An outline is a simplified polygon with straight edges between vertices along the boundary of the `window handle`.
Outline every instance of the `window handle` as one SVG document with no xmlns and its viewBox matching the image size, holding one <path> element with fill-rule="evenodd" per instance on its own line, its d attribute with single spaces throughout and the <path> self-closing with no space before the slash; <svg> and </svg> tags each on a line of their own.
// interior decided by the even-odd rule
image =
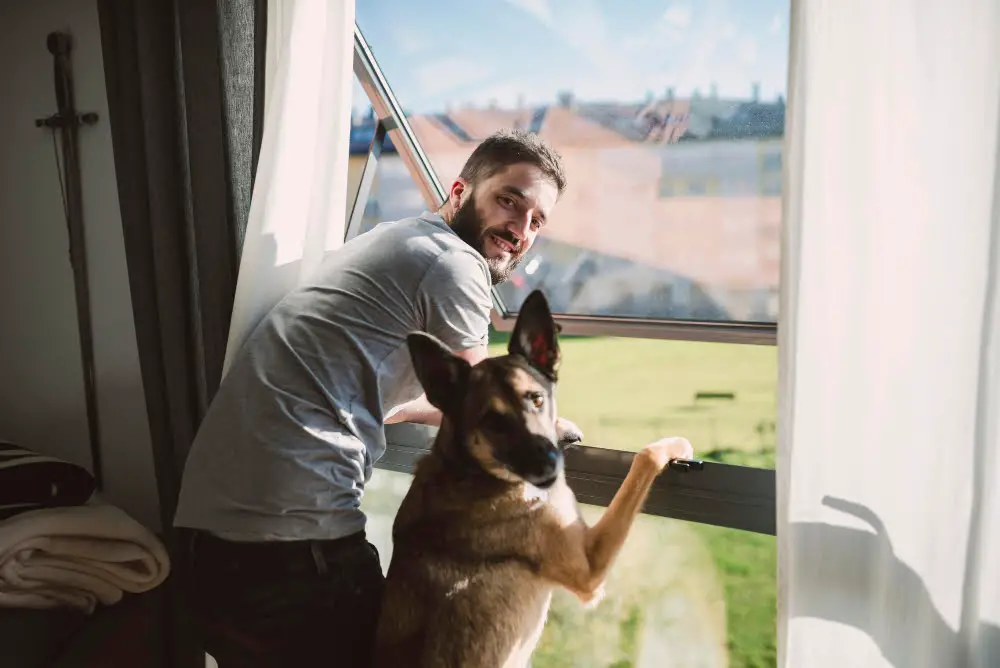
<svg viewBox="0 0 1000 668">
<path fill-rule="evenodd" d="M 668 465 L 671 469 L 681 472 L 700 471 L 704 469 L 704 463 L 702 460 L 682 459 L 672 459 Z"/>
</svg>

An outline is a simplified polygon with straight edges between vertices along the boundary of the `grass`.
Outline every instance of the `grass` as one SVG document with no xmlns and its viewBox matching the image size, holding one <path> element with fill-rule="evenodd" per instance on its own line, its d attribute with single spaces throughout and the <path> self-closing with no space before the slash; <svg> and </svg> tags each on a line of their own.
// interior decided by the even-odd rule
<svg viewBox="0 0 1000 668">
<path fill-rule="evenodd" d="M 696 525 L 697 532 L 707 544 L 723 587 L 726 607 L 727 648 L 730 668 L 769 668 L 776 665 L 776 549 L 774 536 L 743 532 L 707 525 Z"/>
<path fill-rule="evenodd" d="M 609 599 L 592 611 L 581 612 L 576 602 L 557 595 L 533 667 L 552 668 L 565 665 L 622 668 L 656 664 L 657 636 L 677 641 L 658 645 L 667 653 L 702 651 L 690 663 L 746 668 L 773 666 L 776 660 L 776 552 L 775 537 L 642 515 L 608 583 Z M 633 451 L 662 436 L 680 435 L 690 439 L 699 458 L 747 466 L 774 467 L 777 361 L 774 347 L 631 339 L 561 337 L 562 360 L 558 398 L 559 414 L 575 422 L 584 432 L 584 444 Z M 504 353 L 508 339 L 505 333 L 491 332 L 491 355 Z M 721 664 L 706 660 L 718 635 L 722 641 Z M 673 616 L 663 609 L 669 601 L 678 601 L 679 613 Z M 717 633 L 688 622 L 693 616 L 702 627 L 718 625 Z M 679 580 L 670 570 L 684 568 L 685 577 Z M 601 509 L 591 509 L 588 520 L 598 517 Z M 722 604 L 722 614 L 712 614 L 715 603 Z"/>
<path fill-rule="evenodd" d="M 689 439 L 701 456 L 723 449 L 752 452 L 773 447 L 776 398 L 777 357 L 775 347 L 641 339 L 562 337 L 560 341 L 562 356 L 558 394 L 559 413 L 577 424 L 584 432 L 584 444 L 616 449 L 636 450 L 652 440 L 669 435 L 682 435 Z M 508 341 L 506 333 L 491 332 L 491 355 L 504 353 Z M 699 393 L 732 393 L 733 399 L 697 399 Z"/>
</svg>

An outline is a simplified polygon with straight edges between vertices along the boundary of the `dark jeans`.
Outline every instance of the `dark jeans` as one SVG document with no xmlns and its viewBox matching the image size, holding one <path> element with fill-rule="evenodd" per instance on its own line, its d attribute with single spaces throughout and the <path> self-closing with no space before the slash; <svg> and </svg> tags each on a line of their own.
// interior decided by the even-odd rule
<svg viewBox="0 0 1000 668">
<path fill-rule="evenodd" d="M 367 541 L 363 532 L 332 541 L 311 541 L 244 543 L 225 541 L 207 534 L 187 531 L 188 547 L 184 573 L 186 603 L 207 651 L 222 668 L 265 667 L 304 668 L 310 666 L 365 668 L 369 666 L 384 582 L 376 548 Z"/>
</svg>

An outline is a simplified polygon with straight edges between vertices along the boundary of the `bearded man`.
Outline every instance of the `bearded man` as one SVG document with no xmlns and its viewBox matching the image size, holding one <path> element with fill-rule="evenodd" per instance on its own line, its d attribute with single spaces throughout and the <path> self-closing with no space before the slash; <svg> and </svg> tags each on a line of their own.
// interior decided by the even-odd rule
<svg viewBox="0 0 1000 668">
<path fill-rule="evenodd" d="M 333 252 L 310 282 L 287 295 L 256 327 L 234 360 L 202 422 L 187 460 L 174 524 L 188 535 L 184 577 L 188 603 L 209 652 L 221 667 L 311 665 L 322 655 L 333 665 L 367 666 L 384 583 L 378 553 L 365 536 L 365 517 L 359 506 L 364 488 L 386 447 L 384 425 L 398 421 L 439 425 L 442 414 L 425 399 L 412 367 L 405 337 L 415 330 L 432 334 L 473 365 L 486 357 L 492 286 L 507 280 L 545 225 L 567 184 L 560 157 L 536 134 L 505 130 L 488 137 L 473 151 L 438 212 L 379 225 Z M 577 432 L 572 423 L 560 420 L 561 432 Z"/>
</svg>

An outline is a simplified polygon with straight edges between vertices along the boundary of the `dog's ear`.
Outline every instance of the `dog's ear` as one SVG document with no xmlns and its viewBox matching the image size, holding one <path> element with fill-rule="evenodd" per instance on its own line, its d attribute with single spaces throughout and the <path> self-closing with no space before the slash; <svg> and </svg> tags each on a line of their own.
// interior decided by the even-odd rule
<svg viewBox="0 0 1000 668">
<path fill-rule="evenodd" d="M 439 340 L 431 335 L 421 332 L 413 332 L 406 337 L 415 373 L 423 388 L 429 402 L 444 413 L 448 413 L 454 410 L 459 399 L 464 395 L 471 366 L 468 362 L 452 352 Z"/>
<path fill-rule="evenodd" d="M 535 290 L 530 293 L 521 306 L 508 348 L 509 354 L 523 356 L 536 369 L 552 380 L 556 380 L 560 357 L 559 347 L 557 339 L 558 327 L 552 317 L 547 300 L 541 290 Z"/>
</svg>

